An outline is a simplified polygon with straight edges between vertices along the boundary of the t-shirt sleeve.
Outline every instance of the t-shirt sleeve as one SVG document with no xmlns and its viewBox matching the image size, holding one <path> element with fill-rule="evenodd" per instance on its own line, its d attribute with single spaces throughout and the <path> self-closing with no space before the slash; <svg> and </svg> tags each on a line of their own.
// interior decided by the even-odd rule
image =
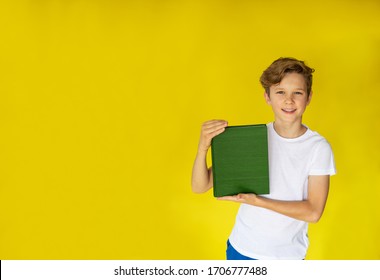
<svg viewBox="0 0 380 280">
<path fill-rule="evenodd" d="M 326 140 L 322 140 L 319 144 L 315 150 L 314 153 L 311 164 L 309 175 L 334 175 L 336 174 L 336 170 L 334 156 L 330 145 Z"/>
</svg>

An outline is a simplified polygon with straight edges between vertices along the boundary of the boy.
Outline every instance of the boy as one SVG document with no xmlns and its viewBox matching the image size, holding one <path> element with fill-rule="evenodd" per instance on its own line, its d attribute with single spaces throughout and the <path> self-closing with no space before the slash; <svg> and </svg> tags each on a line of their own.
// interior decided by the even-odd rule
<svg viewBox="0 0 380 280">
<path fill-rule="evenodd" d="M 308 238 L 307 233 L 308 223 L 316 223 L 322 215 L 328 195 L 330 176 L 336 173 L 333 155 L 330 145 L 323 137 L 302 124 L 302 116 L 312 97 L 312 74 L 314 70 L 301 61 L 293 58 L 280 58 L 273 62 L 262 74 L 260 81 L 265 90 L 264 97 L 267 104 L 271 106 L 274 114 L 274 122 L 267 124 L 268 132 L 268 145 L 270 188 L 270 194 L 258 196 L 254 194 L 241 194 L 223 197 L 218 199 L 241 203 L 232 232 L 227 243 L 227 259 L 304 259 L 308 248 Z M 203 124 L 196 158 L 194 163 L 192 177 L 192 190 L 196 193 L 202 193 L 212 188 L 213 177 L 211 167 L 207 168 L 206 155 L 211 143 L 212 138 L 224 131 L 228 123 L 223 120 L 211 120 Z"/>
</svg>

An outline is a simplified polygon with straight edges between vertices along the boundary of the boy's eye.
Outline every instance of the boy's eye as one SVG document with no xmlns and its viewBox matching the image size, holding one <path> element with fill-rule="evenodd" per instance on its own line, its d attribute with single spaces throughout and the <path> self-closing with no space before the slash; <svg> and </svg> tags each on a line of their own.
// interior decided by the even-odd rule
<svg viewBox="0 0 380 280">
<path fill-rule="evenodd" d="M 295 94 L 300 95 L 304 94 L 301 92 L 295 92 Z"/>
<path fill-rule="evenodd" d="M 284 94 L 284 91 L 278 91 L 275 93 L 280 94 Z"/>
</svg>

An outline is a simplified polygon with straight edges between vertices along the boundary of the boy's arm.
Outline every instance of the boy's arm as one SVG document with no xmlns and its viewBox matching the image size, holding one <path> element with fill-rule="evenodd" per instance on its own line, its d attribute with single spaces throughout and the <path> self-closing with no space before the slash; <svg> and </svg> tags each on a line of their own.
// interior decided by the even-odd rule
<svg viewBox="0 0 380 280">
<path fill-rule="evenodd" d="M 241 194 L 234 196 L 229 196 L 217 198 L 221 200 L 226 200 L 249 204 L 271 210 L 290 217 L 296 219 L 312 223 L 318 222 L 324 210 L 328 195 L 330 176 L 328 175 L 324 175 L 318 176 L 314 175 L 309 177 L 308 188 L 308 199 L 301 201 L 286 201 L 270 199 L 252 194 Z"/>
<path fill-rule="evenodd" d="M 212 172 L 211 168 L 208 168 L 206 160 L 207 152 L 211 145 L 212 138 L 221 133 L 224 132 L 227 122 L 223 120 L 213 120 L 205 122 L 202 126 L 201 135 L 198 147 L 198 151 L 194 163 L 192 173 L 192 191 L 196 193 L 203 193 L 207 191 L 212 188 L 213 181 Z"/>
<path fill-rule="evenodd" d="M 194 162 L 192 173 L 192 191 L 196 193 L 203 193 L 207 191 L 212 188 L 213 179 L 212 176 L 212 169 L 207 167 L 206 159 L 207 151 L 205 152 L 198 152 L 196 158 Z"/>
</svg>

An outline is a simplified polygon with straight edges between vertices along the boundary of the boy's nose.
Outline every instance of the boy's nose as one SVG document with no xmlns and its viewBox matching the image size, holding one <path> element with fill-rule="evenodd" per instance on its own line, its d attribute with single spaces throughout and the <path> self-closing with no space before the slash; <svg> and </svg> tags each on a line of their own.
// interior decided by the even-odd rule
<svg viewBox="0 0 380 280">
<path fill-rule="evenodd" d="M 286 96 L 285 99 L 285 103 L 293 103 L 293 98 L 290 96 Z"/>
</svg>

